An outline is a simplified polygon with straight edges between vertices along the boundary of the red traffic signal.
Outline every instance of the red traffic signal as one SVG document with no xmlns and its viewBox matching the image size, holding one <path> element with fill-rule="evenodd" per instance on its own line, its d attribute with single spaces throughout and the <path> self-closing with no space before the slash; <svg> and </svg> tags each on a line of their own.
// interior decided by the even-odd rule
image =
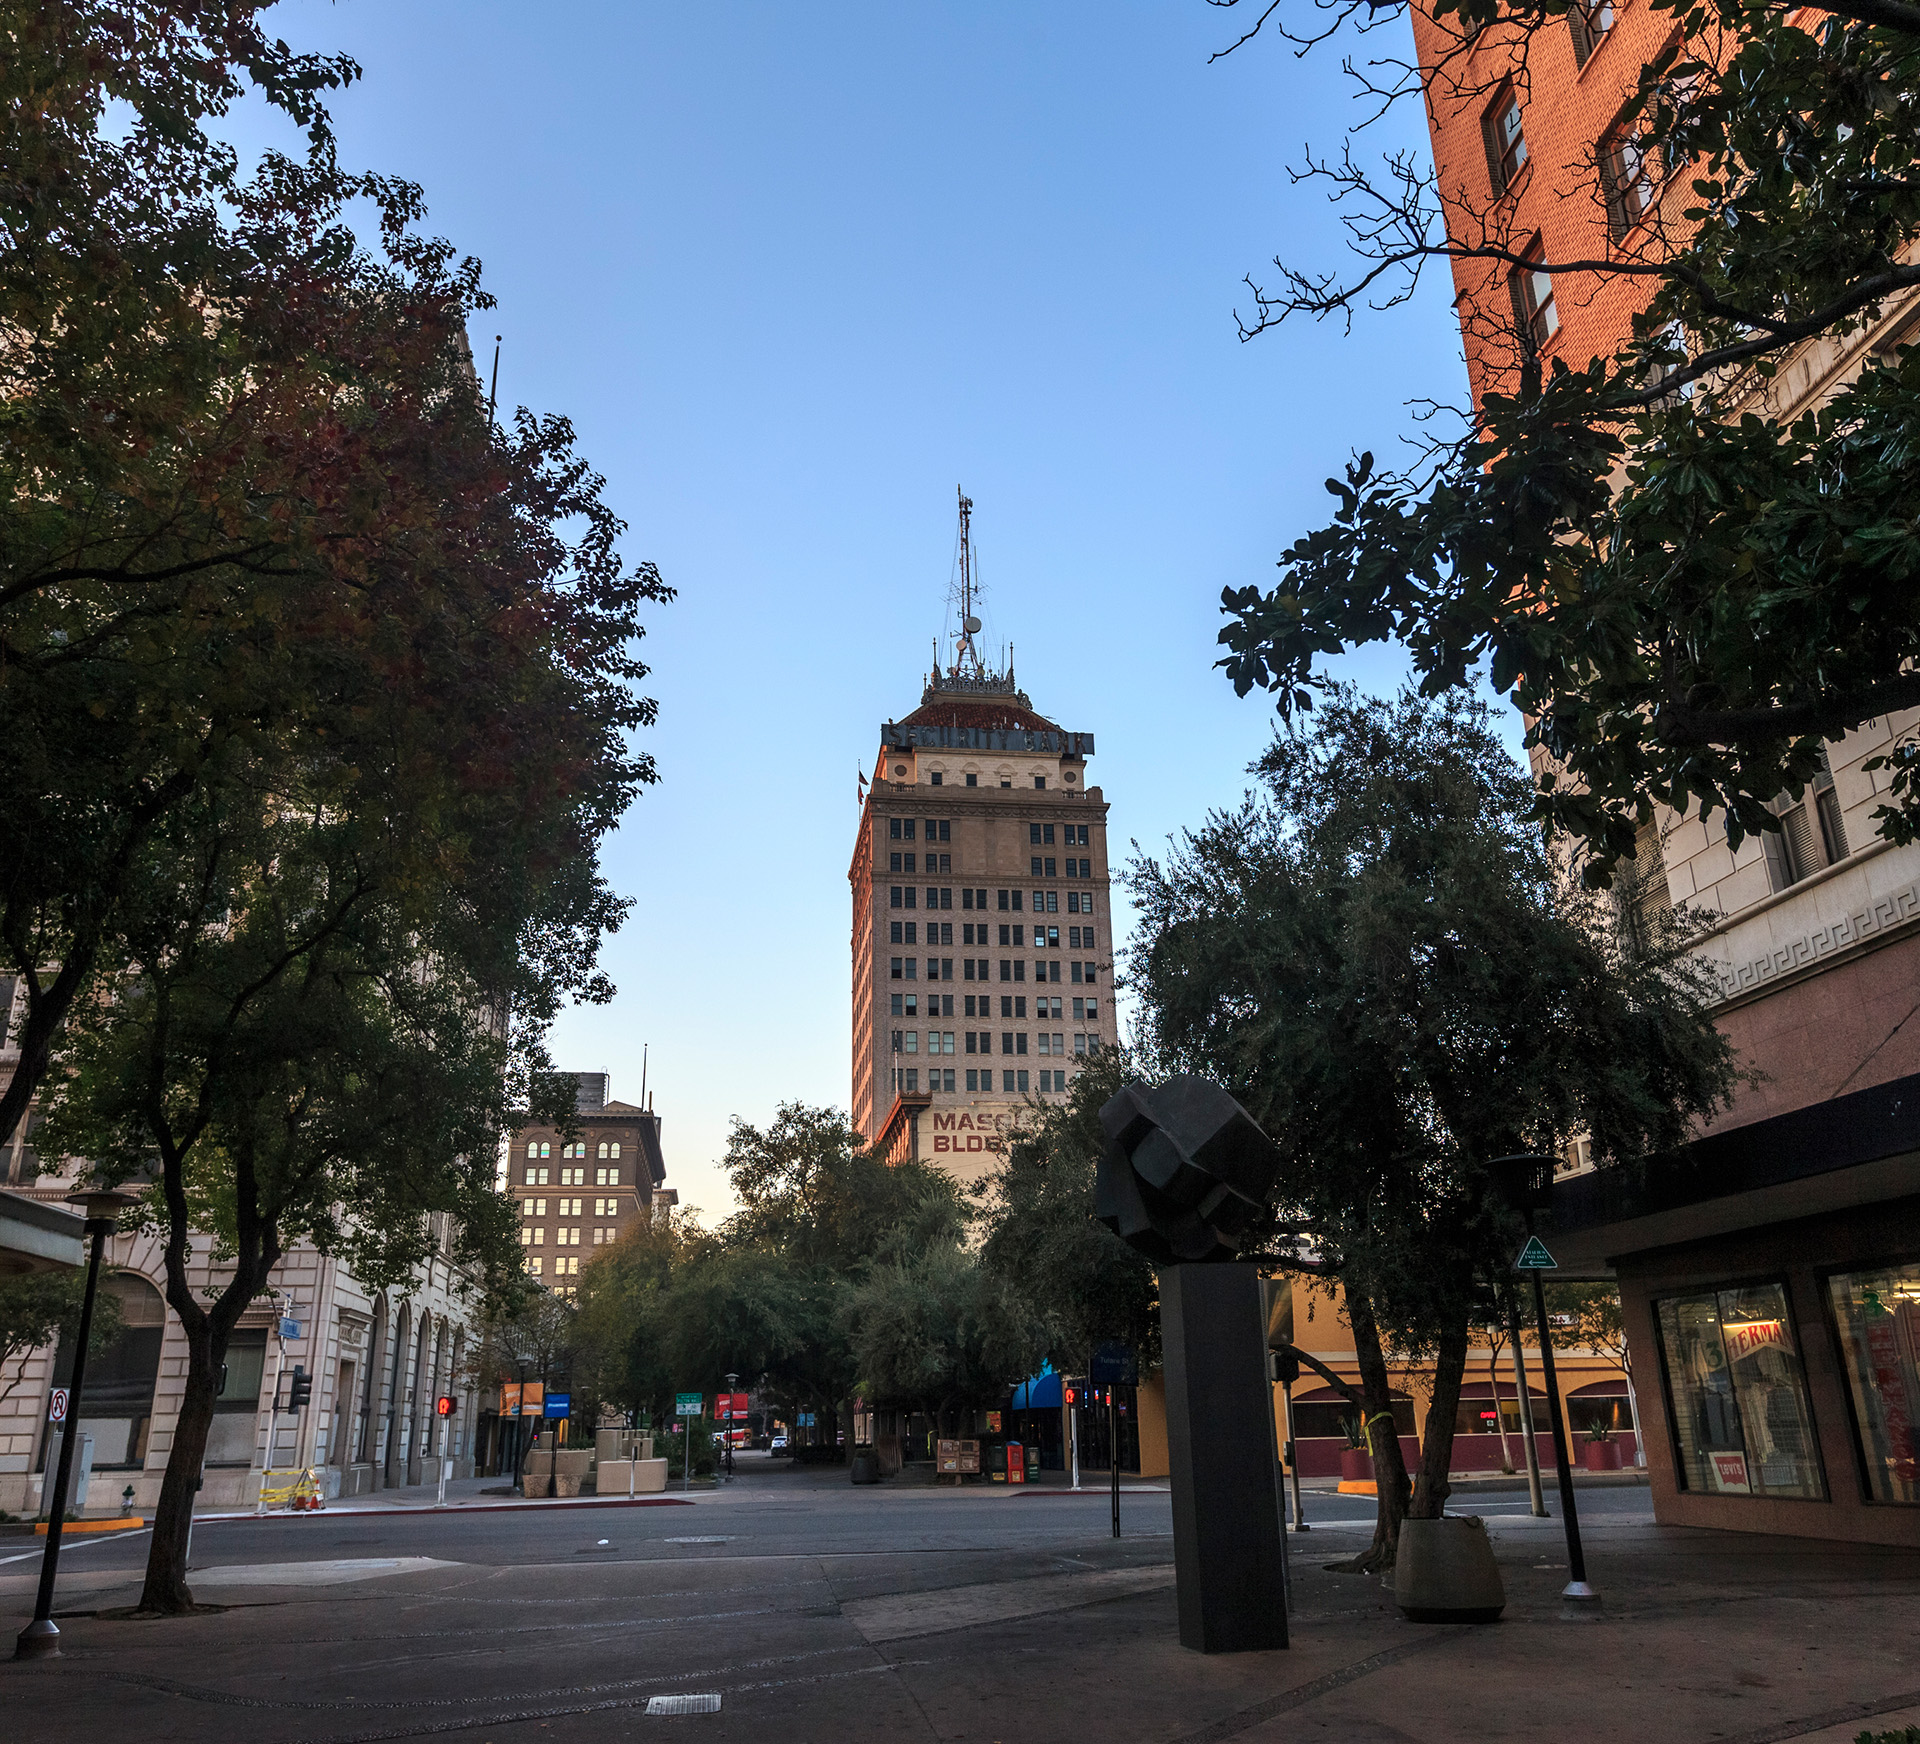
<svg viewBox="0 0 1920 1744">
<path fill-rule="evenodd" d="M 1076 1402 L 1076 1392 L 1075 1388 L 1068 1386 L 1065 1390 L 1065 1402 L 1070 1405 Z"/>
<path fill-rule="evenodd" d="M 436 1409 L 438 1416 L 447 1417 L 454 1413 L 456 1403 L 454 1398 L 449 1395 L 441 1395 L 436 1402 Z"/>
</svg>

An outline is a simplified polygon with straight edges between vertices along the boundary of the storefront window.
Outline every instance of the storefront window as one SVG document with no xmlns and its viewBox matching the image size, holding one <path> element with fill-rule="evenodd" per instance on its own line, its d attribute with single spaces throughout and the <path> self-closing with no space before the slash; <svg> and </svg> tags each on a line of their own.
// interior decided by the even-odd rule
<svg viewBox="0 0 1920 1744">
<path fill-rule="evenodd" d="M 1880 1502 L 1920 1503 L 1920 1278 L 1920 1263 L 1833 1276 L 1829 1280 L 1830 1295 L 1843 1349 L 1861 1451 L 1872 1498 Z"/>
<path fill-rule="evenodd" d="M 1658 1317 L 1670 1395 L 1671 1416 L 1679 1445 L 1679 1476 L 1684 1488 L 1707 1493 L 1824 1499 L 1826 1495 L 1802 1370 L 1782 1284 L 1766 1284 L 1659 1301 Z"/>
</svg>

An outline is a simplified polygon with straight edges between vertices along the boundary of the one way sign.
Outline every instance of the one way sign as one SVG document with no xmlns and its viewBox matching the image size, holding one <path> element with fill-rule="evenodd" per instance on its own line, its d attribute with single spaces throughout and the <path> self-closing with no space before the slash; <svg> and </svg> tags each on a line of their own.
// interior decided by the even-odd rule
<svg viewBox="0 0 1920 1744">
<path fill-rule="evenodd" d="M 1515 1263 L 1515 1269 L 1536 1270 L 1557 1269 L 1557 1263 L 1537 1236 L 1530 1236 Z"/>
</svg>

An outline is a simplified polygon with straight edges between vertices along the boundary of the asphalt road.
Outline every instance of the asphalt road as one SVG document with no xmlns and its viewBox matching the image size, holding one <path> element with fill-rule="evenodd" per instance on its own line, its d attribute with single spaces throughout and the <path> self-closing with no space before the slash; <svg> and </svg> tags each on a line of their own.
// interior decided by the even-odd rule
<svg viewBox="0 0 1920 1744">
<path fill-rule="evenodd" d="M 210 1744 L 340 1744 L 469 1735 L 485 1744 L 598 1744 L 661 1733 L 785 1744 L 928 1740 L 1023 1744 L 1083 1731 L 1115 1744 L 1275 1744 L 1300 1738 L 1459 1744 L 1496 1738 L 1817 1739 L 1834 1717 L 1920 1707 L 1905 1629 L 1887 1623 L 1920 1597 L 1920 1556 L 1656 1528 L 1643 1488 L 1580 1494 L 1593 1574 L 1611 1600 L 1607 1625 L 1560 1624 L 1556 1593 L 1567 1577 L 1559 1521 L 1528 1518 L 1524 1490 L 1463 1495 L 1459 1508 L 1487 1518 L 1510 1597 L 1505 1621 L 1489 1628 L 1423 1628 L 1404 1621 L 1379 1581 L 1330 1571 L 1371 1532 L 1369 1499 L 1309 1494 L 1310 1534 L 1294 1535 L 1294 1641 L 1289 1651 L 1203 1657 L 1178 1646 L 1168 1495 L 1126 1493 L 1121 1540 L 1110 1537 L 1106 1492 L 852 1488 L 841 1471 L 793 1472 L 757 1465 L 729 1488 L 642 1506 L 366 1511 L 197 1523 L 191 1576 L 203 1613 L 164 1621 L 129 1620 L 148 1537 L 72 1541 L 62 1565 L 62 1659 L 0 1665 L 8 1738 L 125 1737 Z M 31 1610 L 34 1562 L 0 1562 L 0 1609 L 18 1628 Z M 31 1555 L 18 1538 L 0 1540 L 0 1556 Z"/>
</svg>

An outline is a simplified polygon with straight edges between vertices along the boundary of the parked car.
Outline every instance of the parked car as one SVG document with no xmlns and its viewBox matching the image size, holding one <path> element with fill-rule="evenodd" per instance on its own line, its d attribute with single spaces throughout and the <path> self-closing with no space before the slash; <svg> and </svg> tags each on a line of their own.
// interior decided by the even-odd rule
<svg viewBox="0 0 1920 1744">
<path fill-rule="evenodd" d="M 777 1454 L 786 1452 L 788 1447 L 788 1435 L 783 1431 L 776 1431 L 770 1440 L 770 1452 Z"/>
</svg>

